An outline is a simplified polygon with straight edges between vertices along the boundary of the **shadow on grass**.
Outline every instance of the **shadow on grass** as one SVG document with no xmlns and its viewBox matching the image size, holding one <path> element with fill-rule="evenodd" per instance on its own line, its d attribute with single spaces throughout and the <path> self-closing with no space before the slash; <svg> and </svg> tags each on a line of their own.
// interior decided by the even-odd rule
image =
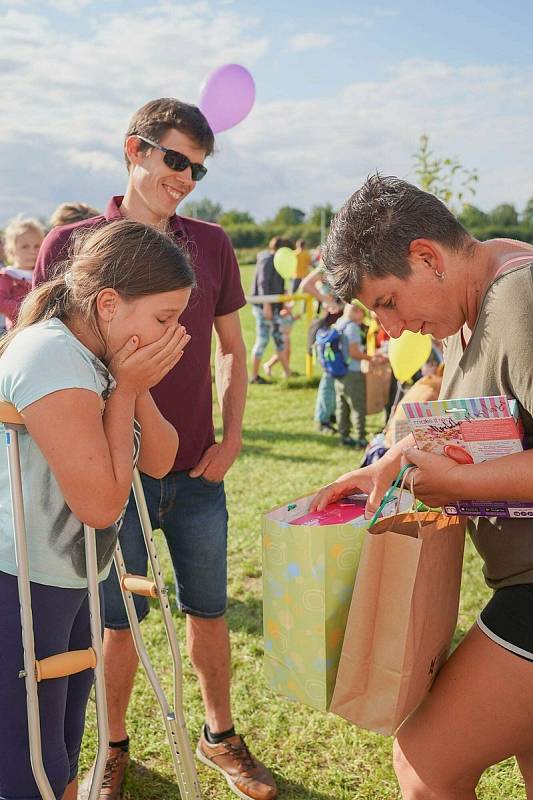
<svg viewBox="0 0 533 800">
<path fill-rule="evenodd" d="M 246 455 L 263 456 L 279 461 L 283 461 L 297 463 L 322 463 L 328 460 L 311 454 L 308 456 L 303 456 L 291 454 L 285 454 L 277 452 L 273 448 L 276 442 L 272 441 L 272 446 L 267 446 L 249 445 L 245 443 L 242 448 L 241 453 Z"/>
<path fill-rule="evenodd" d="M 280 797 L 287 798 L 287 800 L 337 800 L 334 794 L 327 794 L 310 789 L 302 784 L 296 782 L 285 780 L 274 773 L 279 792 Z"/>
<path fill-rule="evenodd" d="M 255 636 L 262 636 L 263 631 L 262 608 L 262 600 L 251 596 L 245 601 L 230 597 L 228 599 L 226 617 L 230 630 L 239 631 Z M 174 582 L 167 582 L 168 596 L 172 617 L 180 621 L 179 626 L 183 625 L 186 615 L 178 609 Z M 150 600 L 151 613 L 155 615 L 160 613 L 158 600 Z"/>
<path fill-rule="evenodd" d="M 177 783 L 162 776 L 156 771 L 151 769 L 136 761 L 132 761 L 125 780 L 122 800 L 182 800 Z M 291 800 L 334 800 L 333 795 L 326 794 L 312 790 L 297 782 L 285 780 L 274 772 L 275 779 L 281 796 Z M 226 790 L 226 783 L 223 777 L 219 776 L 223 786 Z M 200 769 L 200 785 L 202 788 L 202 779 Z"/>
<path fill-rule="evenodd" d="M 318 387 L 320 379 L 318 378 L 314 378 L 308 379 L 303 376 L 298 378 L 280 379 L 276 382 L 282 391 L 291 390 L 291 391 L 296 390 L 316 388 Z"/>
<path fill-rule="evenodd" d="M 140 762 L 132 760 L 125 779 L 122 800 L 181 800 L 181 796 L 178 785 L 176 781 L 167 779 L 156 771 L 148 768 Z"/>
<path fill-rule="evenodd" d="M 245 429 L 244 434 L 245 441 L 256 441 L 260 440 L 278 442 L 280 439 L 284 441 L 299 442 L 306 443 L 320 441 L 329 441 L 330 438 L 335 440 L 335 437 L 328 437 L 313 431 L 306 432 L 284 431 L 281 433 L 276 429 L 253 428 L 253 430 L 249 429 Z"/>
<path fill-rule="evenodd" d="M 314 431 L 310 431 L 305 433 L 285 431 L 281 434 L 276 430 L 259 428 L 253 430 L 245 429 L 244 434 L 244 448 L 248 446 L 248 442 L 264 441 L 274 443 L 285 442 L 309 444 L 314 444 L 319 443 L 326 446 L 341 450 L 340 440 L 338 434 L 332 435 L 327 435 Z M 359 448 L 354 448 L 355 452 Z"/>
<path fill-rule="evenodd" d="M 262 601 L 258 598 L 251 597 L 244 602 L 233 598 L 228 598 L 227 619 L 229 628 L 234 631 L 238 630 L 247 634 L 258 636 L 262 636 L 263 627 L 262 616 Z"/>
</svg>

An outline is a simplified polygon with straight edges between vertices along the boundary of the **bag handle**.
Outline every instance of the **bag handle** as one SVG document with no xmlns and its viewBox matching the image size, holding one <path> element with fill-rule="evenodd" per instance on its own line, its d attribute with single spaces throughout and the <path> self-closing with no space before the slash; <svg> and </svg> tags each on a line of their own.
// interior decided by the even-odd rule
<svg viewBox="0 0 533 800">
<path fill-rule="evenodd" d="M 413 497 L 413 503 L 412 510 L 415 516 L 419 531 L 422 532 L 422 527 L 423 523 L 414 491 L 414 479 L 416 466 L 412 464 L 406 464 L 399 472 L 390 488 L 387 491 L 381 503 L 370 522 L 369 527 L 374 525 L 385 505 L 389 502 L 394 499 L 393 494 L 395 489 L 400 488 L 400 491 L 397 500 L 396 512 L 393 517 L 390 530 L 393 531 L 395 521 L 400 515 L 400 507 L 401 501 L 408 475 L 410 474 L 410 490 Z M 426 520 L 431 510 L 426 508 Z"/>
<path fill-rule="evenodd" d="M 390 487 L 385 494 L 379 506 L 370 522 L 370 528 L 377 520 L 381 512 L 387 503 L 394 499 L 394 490 L 400 487 L 400 493 L 397 504 L 397 509 L 399 509 L 399 503 L 405 487 L 405 479 L 408 471 L 416 465 L 410 464 L 406 464 L 400 471 Z M 411 488 L 412 486 L 413 480 L 411 483 Z"/>
</svg>

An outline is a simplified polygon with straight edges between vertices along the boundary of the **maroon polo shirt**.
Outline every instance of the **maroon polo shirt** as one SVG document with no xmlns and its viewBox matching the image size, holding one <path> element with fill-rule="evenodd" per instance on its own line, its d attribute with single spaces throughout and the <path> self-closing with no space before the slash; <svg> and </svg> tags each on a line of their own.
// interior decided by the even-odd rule
<svg viewBox="0 0 533 800">
<path fill-rule="evenodd" d="M 236 311 L 245 305 L 238 264 L 229 239 L 220 226 L 203 221 L 174 215 L 168 220 L 171 233 L 187 250 L 194 266 L 197 282 L 188 305 L 180 320 L 191 337 L 181 360 L 152 391 L 156 403 L 164 417 L 174 425 L 180 437 L 179 449 L 174 466 L 174 470 L 187 470 L 195 466 L 206 449 L 215 442 L 212 412 L 211 347 L 212 327 L 216 317 L 226 315 Z M 34 287 L 53 276 L 55 266 L 68 257 L 69 243 L 74 232 L 81 228 L 96 226 L 122 217 L 119 208 L 123 197 L 112 197 L 104 214 L 91 219 L 52 229 L 46 237 L 40 250 L 34 273 Z"/>
</svg>

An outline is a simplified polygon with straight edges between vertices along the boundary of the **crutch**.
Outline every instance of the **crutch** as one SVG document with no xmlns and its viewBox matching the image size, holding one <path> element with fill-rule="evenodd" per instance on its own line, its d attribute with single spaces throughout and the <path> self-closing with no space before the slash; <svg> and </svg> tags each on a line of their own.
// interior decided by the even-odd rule
<svg viewBox="0 0 533 800">
<path fill-rule="evenodd" d="M 40 660 L 35 659 L 34 636 L 25 524 L 22 482 L 18 436 L 25 426 L 22 417 L 10 403 L 0 402 L 0 421 L 5 430 L 12 510 L 24 657 L 24 667 L 19 673 L 19 678 L 24 678 L 26 687 L 30 759 L 36 783 L 43 800 L 56 800 L 43 765 L 41 738 L 39 705 L 37 684 L 43 680 L 67 676 L 89 669 L 94 669 L 94 678 L 97 710 L 98 748 L 95 768 L 88 800 L 96 800 L 100 792 L 105 769 L 109 736 L 103 664 L 95 532 L 94 528 L 84 525 L 85 550 L 89 600 L 91 639 L 92 646 L 86 650 L 72 651 L 56 654 Z"/>
<path fill-rule="evenodd" d="M 160 564 L 155 547 L 152 528 L 139 472 L 135 469 L 133 480 L 133 491 L 145 543 L 152 571 L 152 578 L 128 574 L 125 565 L 119 542 L 116 547 L 114 561 L 125 604 L 129 622 L 136 650 L 160 706 L 169 743 L 174 767 L 182 800 L 201 800 L 201 793 L 193 755 L 187 731 L 183 709 L 182 685 L 183 681 L 181 656 L 172 618 L 167 589 L 163 582 Z M 133 593 L 158 599 L 160 605 L 173 663 L 173 709 L 170 705 L 154 669 L 145 647 L 138 618 L 133 599 Z"/>
</svg>

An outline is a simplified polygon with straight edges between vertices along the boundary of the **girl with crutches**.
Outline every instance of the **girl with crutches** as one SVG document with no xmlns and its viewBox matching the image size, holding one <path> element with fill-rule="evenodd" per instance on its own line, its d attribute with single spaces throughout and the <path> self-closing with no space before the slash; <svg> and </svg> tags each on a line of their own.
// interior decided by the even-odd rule
<svg viewBox="0 0 533 800">
<path fill-rule="evenodd" d="M 121 517 L 129 496 L 135 464 L 147 474 L 160 478 L 173 465 L 178 444 L 177 432 L 159 413 L 149 392 L 179 360 L 190 337 L 178 322 L 194 284 L 194 273 L 183 251 L 159 229 L 122 219 L 95 230 L 77 241 L 65 272 L 32 292 L 23 303 L 16 327 L 0 342 L 0 400 L 12 404 L 21 415 L 25 426 L 18 435 L 24 499 L 36 659 L 91 647 L 83 523 L 96 528 L 98 579 L 104 580 L 109 571 Z M 19 676 L 23 661 L 10 491 L 5 448 L 0 448 L 0 735 L 0 800 L 36 800 L 40 797 L 30 765 L 25 685 Z M 46 774 L 57 800 L 75 800 L 77 792 L 77 766 L 88 697 L 93 677 L 92 669 L 39 683 L 42 754 Z"/>
</svg>

